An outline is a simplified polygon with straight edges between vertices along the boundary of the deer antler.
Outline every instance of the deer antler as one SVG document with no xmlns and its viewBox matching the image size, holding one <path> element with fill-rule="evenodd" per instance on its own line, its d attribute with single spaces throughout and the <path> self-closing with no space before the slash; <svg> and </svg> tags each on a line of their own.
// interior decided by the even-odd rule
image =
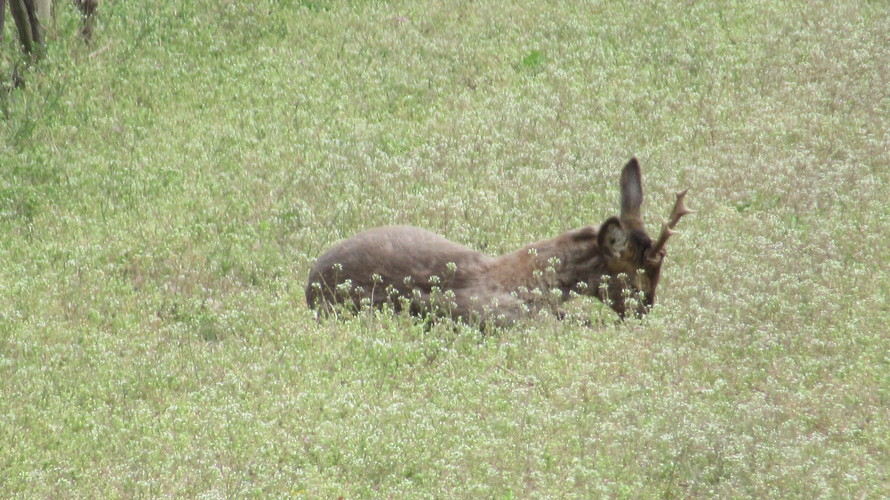
<svg viewBox="0 0 890 500">
<path fill-rule="evenodd" d="M 685 206 L 684 202 L 688 189 L 676 193 L 676 201 L 669 219 L 663 224 L 661 233 L 657 241 L 649 249 L 645 254 L 648 260 L 656 261 L 660 259 L 660 254 L 670 236 L 678 232 L 672 230 L 684 215 L 695 213 L 695 211 L 689 209 Z"/>
</svg>

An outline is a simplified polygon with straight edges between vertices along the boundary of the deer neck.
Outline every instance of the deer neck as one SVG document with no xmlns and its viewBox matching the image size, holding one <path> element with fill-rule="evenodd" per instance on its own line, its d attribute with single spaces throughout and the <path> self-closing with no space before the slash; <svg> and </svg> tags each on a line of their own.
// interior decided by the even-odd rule
<svg viewBox="0 0 890 500">
<path fill-rule="evenodd" d="M 546 291 L 561 290 L 565 301 L 573 290 L 577 291 L 578 284 L 592 276 L 600 276 L 604 273 L 595 271 L 599 267 L 604 267 L 600 258 L 587 247 L 567 241 L 565 237 L 561 236 L 556 238 L 540 241 L 526 246 L 518 250 L 495 259 L 488 271 L 490 278 L 505 290 L 522 292 L 537 290 Z"/>
</svg>

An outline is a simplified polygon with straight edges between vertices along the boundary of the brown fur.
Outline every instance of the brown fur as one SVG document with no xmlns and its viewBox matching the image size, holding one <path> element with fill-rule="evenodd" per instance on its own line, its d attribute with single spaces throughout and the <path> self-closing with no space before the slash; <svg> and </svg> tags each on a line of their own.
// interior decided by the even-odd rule
<svg viewBox="0 0 890 500">
<path fill-rule="evenodd" d="M 531 244 L 514 252 L 495 258 L 450 241 L 424 229 L 407 226 L 379 227 L 362 232 L 334 246 L 320 257 L 310 272 L 306 292 L 307 303 L 311 308 L 332 311 L 335 304 L 347 304 L 353 307 L 391 305 L 398 311 L 406 305 L 413 314 L 432 312 L 468 322 L 507 324 L 527 314 L 546 309 L 562 316 L 561 304 L 575 293 L 599 298 L 608 304 L 623 318 L 629 311 L 638 316 L 645 314 L 654 302 L 664 251 L 659 252 L 656 258 L 646 255 L 653 242 L 643 228 L 639 210 L 642 203 L 641 175 L 635 158 L 624 167 L 621 179 L 621 217 L 608 218 L 599 228 L 588 226 Z"/>
</svg>

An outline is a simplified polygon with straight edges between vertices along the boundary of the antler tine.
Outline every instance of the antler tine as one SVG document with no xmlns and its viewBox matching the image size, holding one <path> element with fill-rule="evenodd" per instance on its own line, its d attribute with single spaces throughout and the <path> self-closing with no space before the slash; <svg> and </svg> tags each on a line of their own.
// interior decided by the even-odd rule
<svg viewBox="0 0 890 500">
<path fill-rule="evenodd" d="M 661 251 L 664 247 L 669 237 L 678 233 L 672 230 L 684 215 L 695 213 L 695 211 L 687 208 L 685 205 L 685 199 L 688 189 L 676 193 L 676 201 L 670 216 L 668 220 L 664 222 L 660 236 L 656 242 L 647 252 L 647 258 L 653 260 L 657 260 Z"/>
</svg>

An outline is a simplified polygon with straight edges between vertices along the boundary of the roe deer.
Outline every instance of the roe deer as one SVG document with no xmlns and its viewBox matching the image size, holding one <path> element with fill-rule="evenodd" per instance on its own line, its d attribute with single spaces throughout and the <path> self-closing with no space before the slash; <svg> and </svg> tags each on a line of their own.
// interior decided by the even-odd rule
<svg viewBox="0 0 890 500">
<path fill-rule="evenodd" d="M 523 315 L 549 309 L 560 317 L 564 316 L 560 305 L 575 294 L 594 296 L 608 304 L 622 319 L 629 312 L 639 317 L 647 313 L 654 302 L 667 240 L 681 217 L 692 212 L 684 206 L 685 191 L 676 194 L 675 206 L 659 237 L 654 243 L 644 230 L 640 209 L 643 199 L 641 170 L 635 157 L 624 167 L 620 178 L 621 216 L 609 218 L 598 227 L 590 226 L 570 231 L 554 238 L 537 242 L 501 257 L 491 257 L 420 228 L 405 226 L 380 227 L 363 231 L 331 248 L 320 257 L 310 271 L 305 293 L 308 307 L 330 313 L 337 303 L 356 308 L 389 304 L 397 311 L 407 306 L 412 314 L 435 313 L 470 323 L 507 325 Z"/>
</svg>

